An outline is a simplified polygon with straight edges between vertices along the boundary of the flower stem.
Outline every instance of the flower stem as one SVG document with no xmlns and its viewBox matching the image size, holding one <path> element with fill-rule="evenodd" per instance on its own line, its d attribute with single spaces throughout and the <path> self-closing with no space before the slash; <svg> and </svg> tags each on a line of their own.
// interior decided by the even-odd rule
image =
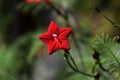
<svg viewBox="0 0 120 80">
<path fill-rule="evenodd" d="M 65 52 L 70 58 L 73 64 L 78 71 L 78 68 L 73 58 L 67 49 L 66 51 L 65 49 Z"/>
<path fill-rule="evenodd" d="M 93 76 L 87 73 L 85 73 L 79 70 L 75 71 L 77 72 L 84 75 L 89 77 L 93 77 Z"/>
<path fill-rule="evenodd" d="M 92 71 L 94 72 L 96 65 L 98 64 L 100 68 L 104 71 L 108 72 L 108 70 L 103 67 L 100 60 L 100 53 L 98 51 L 94 50 L 94 52 L 92 56 L 94 58 L 95 62 L 94 67 L 93 65 Z"/>
<path fill-rule="evenodd" d="M 76 36 L 75 35 L 73 31 L 71 34 L 71 35 L 76 49 L 79 54 L 81 63 L 82 66 L 83 64 L 83 70 L 85 71 L 84 65 L 85 66 L 83 58 L 81 53 L 80 52 L 80 47 L 77 42 Z M 67 13 L 63 16 L 66 21 L 68 27 L 70 27 L 68 19 L 68 17 Z"/>
<path fill-rule="evenodd" d="M 95 68 L 97 65 L 98 64 L 96 60 L 92 68 L 92 72 L 94 73 L 95 72 Z"/>
<path fill-rule="evenodd" d="M 104 68 L 99 59 L 98 61 L 97 61 L 99 66 L 103 71 L 108 72 L 110 72 L 108 70 Z"/>
<path fill-rule="evenodd" d="M 76 70 L 72 65 L 69 60 L 68 57 L 66 57 L 65 56 L 68 56 L 67 54 L 64 54 L 64 58 L 65 57 L 65 59 L 72 70 L 76 72 Z"/>
<path fill-rule="evenodd" d="M 90 77 L 95 77 L 87 73 L 85 73 L 81 71 L 77 68 L 77 65 L 76 65 L 74 60 L 70 54 L 69 51 L 65 50 L 64 57 L 71 69 L 72 69 L 76 72 L 84 75 Z M 70 61 L 71 60 L 73 64 L 73 65 L 72 65 Z M 70 60 L 69 59 L 70 57 Z M 74 67 L 73 66 L 74 65 Z"/>
</svg>

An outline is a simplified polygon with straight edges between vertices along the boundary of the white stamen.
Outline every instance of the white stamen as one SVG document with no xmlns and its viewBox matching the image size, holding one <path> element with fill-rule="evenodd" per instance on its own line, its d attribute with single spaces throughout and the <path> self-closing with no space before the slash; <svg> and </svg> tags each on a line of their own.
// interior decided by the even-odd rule
<svg viewBox="0 0 120 80">
<path fill-rule="evenodd" d="M 52 34 L 53 37 L 57 37 L 57 34 Z"/>
</svg>

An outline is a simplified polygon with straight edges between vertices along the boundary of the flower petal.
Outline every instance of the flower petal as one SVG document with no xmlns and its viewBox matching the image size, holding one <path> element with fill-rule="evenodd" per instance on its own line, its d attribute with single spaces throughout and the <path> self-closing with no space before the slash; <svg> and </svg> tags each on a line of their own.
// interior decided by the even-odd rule
<svg viewBox="0 0 120 80">
<path fill-rule="evenodd" d="M 59 37 L 66 37 L 67 38 L 72 31 L 72 28 L 60 28 L 58 34 L 59 32 Z"/>
<path fill-rule="evenodd" d="M 52 42 L 47 46 L 48 48 L 48 54 L 50 55 L 57 51 L 59 48 L 60 50 L 60 44 L 58 42 L 54 41 Z"/>
<path fill-rule="evenodd" d="M 48 29 L 48 32 L 52 34 L 57 34 L 59 29 L 58 25 L 53 21 L 51 21 Z"/>
<path fill-rule="evenodd" d="M 38 38 L 48 45 L 50 43 L 53 41 L 54 41 L 51 35 L 47 32 L 43 34 L 38 37 Z"/>
<path fill-rule="evenodd" d="M 60 50 L 61 49 L 70 50 L 70 46 L 69 42 L 67 38 L 61 38 Z"/>
</svg>

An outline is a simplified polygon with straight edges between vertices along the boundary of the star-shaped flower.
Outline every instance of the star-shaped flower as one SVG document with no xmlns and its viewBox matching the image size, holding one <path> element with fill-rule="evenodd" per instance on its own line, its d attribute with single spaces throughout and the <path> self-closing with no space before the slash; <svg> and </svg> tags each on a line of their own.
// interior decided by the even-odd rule
<svg viewBox="0 0 120 80">
<path fill-rule="evenodd" d="M 39 36 L 39 39 L 43 41 L 43 42 L 47 44 L 48 50 L 48 54 L 51 55 L 52 54 L 59 49 L 70 50 L 70 45 L 68 39 L 69 34 L 72 32 L 72 28 L 61 28 L 53 21 L 51 21 L 49 27 L 48 28 L 48 32 L 45 33 Z"/>
</svg>

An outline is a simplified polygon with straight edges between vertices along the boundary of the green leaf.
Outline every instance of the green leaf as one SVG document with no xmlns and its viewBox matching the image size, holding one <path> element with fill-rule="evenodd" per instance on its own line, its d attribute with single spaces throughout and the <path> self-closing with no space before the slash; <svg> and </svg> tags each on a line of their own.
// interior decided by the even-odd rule
<svg viewBox="0 0 120 80">
<path fill-rule="evenodd" d="M 120 45 L 118 42 L 117 44 L 116 37 L 112 37 L 114 38 L 107 36 L 109 35 L 104 35 L 104 34 L 101 36 L 96 36 L 96 39 L 94 43 L 93 48 L 95 48 L 100 54 L 100 58 L 102 65 L 112 73 L 113 71 L 118 70 L 119 71 L 120 70 L 119 66 L 120 68 Z"/>
</svg>

